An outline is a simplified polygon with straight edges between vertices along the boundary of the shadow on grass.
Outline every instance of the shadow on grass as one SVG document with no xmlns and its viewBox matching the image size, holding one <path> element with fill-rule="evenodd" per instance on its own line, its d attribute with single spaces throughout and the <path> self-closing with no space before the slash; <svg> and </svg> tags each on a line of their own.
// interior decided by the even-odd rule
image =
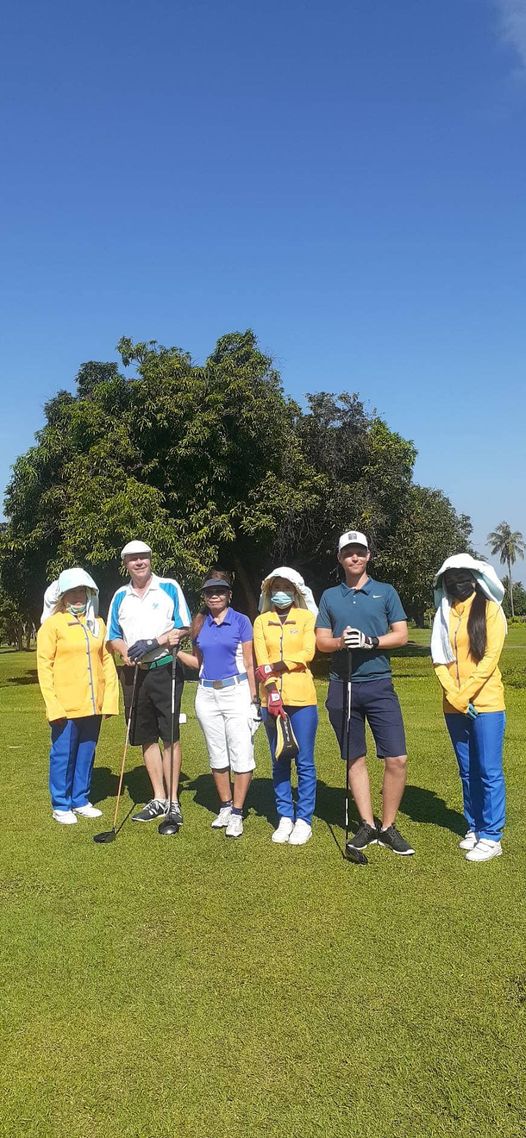
<svg viewBox="0 0 526 1138">
<path fill-rule="evenodd" d="M 125 772 L 123 783 L 123 795 L 127 794 L 134 806 L 147 802 L 151 799 L 152 793 L 150 781 L 145 766 L 141 764 Z M 91 784 L 90 799 L 94 804 L 109 798 L 116 797 L 120 775 L 106 766 L 94 767 Z M 181 772 L 181 784 L 187 782 L 188 776 Z"/>
<path fill-rule="evenodd" d="M 466 831 L 466 822 L 464 816 L 459 811 L 449 808 L 444 799 L 439 797 L 435 792 L 409 784 L 405 788 L 401 806 L 402 812 L 416 822 L 434 825 L 463 836 Z"/>
<path fill-rule="evenodd" d="M 408 642 L 407 644 L 399 648 L 390 650 L 390 654 L 391 658 L 420 657 L 430 657 L 430 646 L 419 645 L 414 642 Z"/>
<path fill-rule="evenodd" d="M 38 680 L 37 669 L 30 669 L 22 675 L 13 676 L 6 679 L 0 684 L 0 686 L 20 686 L 37 684 Z"/>
</svg>

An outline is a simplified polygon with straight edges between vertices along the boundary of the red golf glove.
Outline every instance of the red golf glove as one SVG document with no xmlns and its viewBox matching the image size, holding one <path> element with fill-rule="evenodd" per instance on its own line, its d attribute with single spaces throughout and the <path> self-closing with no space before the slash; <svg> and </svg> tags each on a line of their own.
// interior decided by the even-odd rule
<svg viewBox="0 0 526 1138">
<path fill-rule="evenodd" d="M 255 671 L 255 677 L 258 682 L 263 684 L 274 678 L 275 674 L 272 664 L 264 664 L 257 667 Z"/>
<path fill-rule="evenodd" d="M 282 698 L 278 691 L 273 691 L 268 693 L 267 700 L 267 707 L 269 714 L 276 718 L 284 715 L 284 708 Z"/>
</svg>

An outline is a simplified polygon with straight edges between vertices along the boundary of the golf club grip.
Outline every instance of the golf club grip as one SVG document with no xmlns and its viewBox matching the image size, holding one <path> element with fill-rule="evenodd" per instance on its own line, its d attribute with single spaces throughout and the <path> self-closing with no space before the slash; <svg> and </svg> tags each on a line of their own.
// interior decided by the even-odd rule
<svg viewBox="0 0 526 1138">
<path fill-rule="evenodd" d="M 346 719 L 345 742 L 345 755 L 346 759 L 345 774 L 345 843 L 347 843 L 349 831 L 349 782 L 350 760 L 350 744 L 351 722 L 352 696 L 352 654 L 351 649 L 347 649 L 348 654 L 347 663 Z"/>
<path fill-rule="evenodd" d="M 127 725 L 123 755 L 121 765 L 119 781 L 115 807 L 114 811 L 113 828 L 115 830 L 119 807 L 123 781 L 126 759 L 129 742 L 132 718 L 134 708 L 138 669 L 139 666 L 137 662 L 135 665 L 130 710 Z"/>
</svg>

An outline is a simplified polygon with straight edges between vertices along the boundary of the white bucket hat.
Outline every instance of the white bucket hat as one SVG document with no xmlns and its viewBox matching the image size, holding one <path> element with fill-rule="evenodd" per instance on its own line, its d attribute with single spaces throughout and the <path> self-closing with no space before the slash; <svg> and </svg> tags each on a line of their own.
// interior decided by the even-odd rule
<svg viewBox="0 0 526 1138">
<path fill-rule="evenodd" d="M 261 591 L 258 608 L 260 612 L 268 611 L 273 607 L 270 598 L 270 588 L 272 580 L 278 576 L 290 582 L 293 586 L 296 592 L 298 599 L 298 607 L 310 610 L 316 617 L 318 610 L 311 589 L 306 585 L 302 576 L 296 571 L 289 567 L 281 566 L 272 571 L 262 582 Z"/>
<path fill-rule="evenodd" d="M 87 594 L 86 623 L 95 636 L 98 631 L 98 624 L 97 620 L 99 603 L 99 592 L 98 587 L 92 577 L 83 569 L 79 567 L 73 567 L 62 572 L 59 576 L 46 590 L 44 596 L 44 605 L 41 620 L 41 624 L 53 614 L 57 604 L 66 591 L 80 587 L 85 587 Z"/>
<path fill-rule="evenodd" d="M 436 612 L 433 623 L 431 642 L 431 657 L 435 665 L 452 663 L 455 659 L 449 639 L 449 627 L 450 601 L 443 582 L 444 573 L 451 569 L 468 569 L 487 598 L 498 605 L 507 630 L 507 622 L 501 606 L 505 590 L 493 566 L 466 553 L 462 553 L 446 558 L 435 576 L 433 583 Z"/>
</svg>

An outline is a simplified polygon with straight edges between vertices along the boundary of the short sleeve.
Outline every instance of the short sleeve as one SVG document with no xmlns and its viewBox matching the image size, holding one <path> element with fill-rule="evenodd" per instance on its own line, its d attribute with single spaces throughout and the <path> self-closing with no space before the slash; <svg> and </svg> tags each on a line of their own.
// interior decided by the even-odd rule
<svg viewBox="0 0 526 1138">
<path fill-rule="evenodd" d="M 407 620 L 407 616 L 404 610 L 399 596 L 394 588 L 390 586 L 385 599 L 385 604 L 386 614 L 390 624 Z"/>
<path fill-rule="evenodd" d="M 240 642 L 245 643 L 253 640 L 253 628 L 249 619 L 243 614 L 239 614 L 239 626 Z"/>
</svg>

